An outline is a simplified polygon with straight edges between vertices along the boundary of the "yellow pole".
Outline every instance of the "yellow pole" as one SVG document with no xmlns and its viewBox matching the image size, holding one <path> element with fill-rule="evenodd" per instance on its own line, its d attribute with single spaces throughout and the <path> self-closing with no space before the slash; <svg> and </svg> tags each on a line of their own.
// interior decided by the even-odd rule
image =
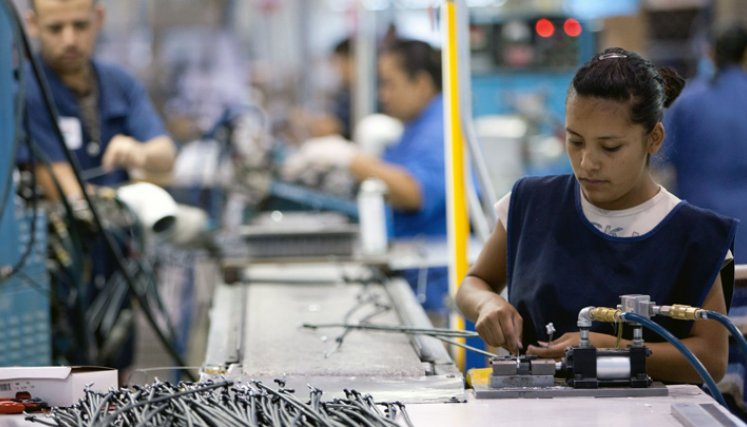
<svg viewBox="0 0 747 427">
<path fill-rule="evenodd" d="M 458 59 L 457 6 L 454 0 L 444 0 L 444 20 L 442 62 L 444 78 L 444 107 L 445 143 L 448 234 L 449 258 L 449 290 L 452 297 L 456 294 L 457 289 L 466 274 L 468 266 L 467 254 L 469 227 L 466 192 L 464 138 L 462 133 L 460 104 Z M 457 365 L 463 372 L 465 366 L 465 353 L 463 348 L 454 348 L 454 358 Z M 465 326 L 463 317 L 456 313 L 452 313 L 450 321 L 452 328 L 463 330 Z"/>
</svg>

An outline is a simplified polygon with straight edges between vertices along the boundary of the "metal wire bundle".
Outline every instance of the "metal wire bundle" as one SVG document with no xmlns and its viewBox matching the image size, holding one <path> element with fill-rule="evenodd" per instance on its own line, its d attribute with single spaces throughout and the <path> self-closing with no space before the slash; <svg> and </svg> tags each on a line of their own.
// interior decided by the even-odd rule
<svg viewBox="0 0 747 427">
<path fill-rule="evenodd" d="M 157 381 L 151 385 L 115 390 L 103 394 L 86 389 L 85 396 L 75 406 L 67 408 L 54 408 L 48 416 L 28 416 L 26 420 L 45 425 L 59 427 L 148 426 L 228 427 L 237 426 L 296 426 L 300 427 L 311 426 L 337 427 L 354 426 L 381 427 L 399 426 L 398 419 L 408 426 L 412 426 L 404 405 L 399 402 L 376 403 L 371 396 L 354 390 L 345 390 L 346 397 L 322 402 L 322 390 L 309 386 L 309 401 L 303 401 L 294 395 L 294 390 L 286 388 L 283 381 L 277 380 L 278 388 L 270 387 L 260 382 L 236 383 L 228 381 L 217 383 L 180 383 L 176 385 Z"/>
<path fill-rule="evenodd" d="M 476 332 L 439 328 L 417 328 L 402 326 L 393 326 L 368 323 L 366 318 L 359 323 L 355 324 L 351 323 L 329 323 L 321 324 L 305 323 L 300 326 L 309 329 L 334 328 L 344 328 L 343 334 L 336 338 L 337 346 L 335 350 L 339 349 L 343 337 L 353 330 L 367 330 L 380 332 L 397 333 L 412 335 L 420 335 L 433 337 L 450 345 L 459 347 L 490 357 L 499 357 L 498 355 L 490 352 L 449 339 L 447 338 L 471 338 L 480 336 Z"/>
</svg>

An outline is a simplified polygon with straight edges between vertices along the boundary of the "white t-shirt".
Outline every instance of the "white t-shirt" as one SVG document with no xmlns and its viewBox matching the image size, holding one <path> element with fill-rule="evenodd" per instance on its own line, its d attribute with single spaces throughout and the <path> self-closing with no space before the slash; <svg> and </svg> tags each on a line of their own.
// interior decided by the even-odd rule
<svg viewBox="0 0 747 427">
<path fill-rule="evenodd" d="M 661 186 L 656 195 L 652 198 L 641 204 L 631 208 L 620 210 L 605 210 L 592 205 L 581 192 L 581 202 L 582 210 L 587 220 L 601 231 L 608 235 L 618 237 L 632 237 L 647 233 L 660 223 L 673 208 L 681 201 Z M 506 228 L 511 194 L 510 192 L 496 203 L 495 208 L 501 224 Z"/>
</svg>

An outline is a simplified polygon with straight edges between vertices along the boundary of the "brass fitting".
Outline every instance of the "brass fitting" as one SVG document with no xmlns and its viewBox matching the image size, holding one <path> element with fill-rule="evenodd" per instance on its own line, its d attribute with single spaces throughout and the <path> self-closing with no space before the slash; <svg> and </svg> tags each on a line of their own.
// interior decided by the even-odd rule
<svg viewBox="0 0 747 427">
<path fill-rule="evenodd" d="M 611 323 L 615 323 L 619 322 L 622 311 L 618 309 L 609 308 L 603 307 L 596 307 L 591 310 L 591 316 L 592 320 L 603 322 Z"/>
<path fill-rule="evenodd" d="M 671 310 L 669 314 L 671 318 L 679 320 L 694 320 L 702 318 L 702 314 L 703 310 L 697 307 L 688 306 L 688 305 L 675 304 L 671 306 Z"/>
</svg>

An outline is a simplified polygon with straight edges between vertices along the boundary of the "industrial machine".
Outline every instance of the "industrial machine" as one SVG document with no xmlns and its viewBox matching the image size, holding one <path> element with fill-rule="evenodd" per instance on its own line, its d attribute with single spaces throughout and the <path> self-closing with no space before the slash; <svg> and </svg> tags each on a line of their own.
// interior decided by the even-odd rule
<svg viewBox="0 0 747 427">
<path fill-rule="evenodd" d="M 13 59 L 14 26 L 6 14 L 4 5 L 0 5 L 0 44 L 6 47 L 0 51 L 0 160 L 0 232 L 0 288 L 0 335 L 4 343 L 4 349 L 0 354 L 0 366 L 16 365 L 25 366 L 51 363 L 52 359 L 49 281 L 46 271 L 46 216 L 35 206 L 29 209 L 24 201 L 17 196 L 14 178 L 16 152 L 21 145 L 17 127 L 21 104 L 17 102 L 17 81 L 14 73 L 19 64 Z"/>
<path fill-rule="evenodd" d="M 643 327 L 651 328 L 672 344 L 689 360 L 695 360 L 687 348 L 662 327 L 651 321 L 650 317 L 657 315 L 670 317 L 679 320 L 691 320 L 709 318 L 725 321 L 719 314 L 692 307 L 677 305 L 657 305 L 646 295 L 621 295 L 621 304 L 616 308 L 586 307 L 579 312 L 577 324 L 580 332 L 580 343 L 576 346 L 567 348 L 564 358 L 559 362 L 527 356 L 493 358 L 490 362 L 492 369 L 488 382 L 474 384 L 476 398 L 557 397 L 568 396 L 618 397 L 623 396 L 666 396 L 669 390 L 661 383 L 652 381 L 646 372 L 646 359 L 652 352 L 646 347 L 643 338 Z M 588 334 L 593 321 L 612 323 L 622 332 L 623 324 L 633 327 L 633 339 L 627 347 L 597 348 L 591 345 Z M 712 393 L 717 393 L 715 383 L 698 361 L 694 366 Z"/>
<path fill-rule="evenodd" d="M 501 13 L 475 13 L 470 17 L 471 80 L 476 131 L 483 151 L 492 166 L 491 173 L 495 188 L 499 196 L 509 191 L 514 181 L 522 176 L 564 173 L 570 170 L 564 155 L 562 141 L 558 136 L 562 133 L 565 113 L 565 96 L 575 70 L 593 54 L 595 38 L 590 22 L 569 14 L 563 9 L 552 9 L 545 12 L 518 7 Z"/>
</svg>

